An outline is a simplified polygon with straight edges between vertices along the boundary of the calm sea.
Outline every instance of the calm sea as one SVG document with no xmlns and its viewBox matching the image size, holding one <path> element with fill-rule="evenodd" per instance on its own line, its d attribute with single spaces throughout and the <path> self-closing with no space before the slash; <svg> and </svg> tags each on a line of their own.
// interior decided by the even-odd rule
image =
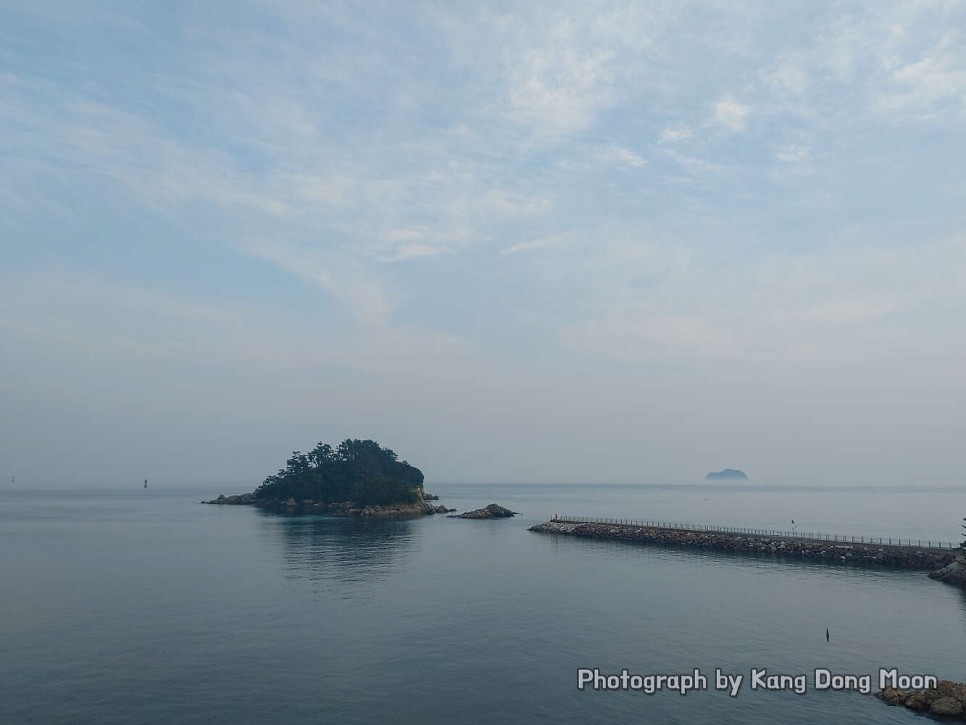
<svg viewBox="0 0 966 725">
<path fill-rule="evenodd" d="M 784 528 L 831 533 L 956 540 L 966 507 L 963 489 L 798 488 L 719 484 L 701 486 L 430 485 L 445 504 L 463 510 L 496 502 L 523 513 L 512 520 L 478 521 L 428 517 L 400 522 L 274 515 L 246 507 L 200 506 L 196 501 L 232 491 L 200 488 L 0 490 L 0 723 L 547 723 L 628 722 L 733 723 L 924 722 L 859 692 L 815 691 L 811 675 L 817 667 L 843 674 L 876 674 L 881 667 L 966 681 L 966 593 L 927 579 L 923 573 L 836 566 L 572 539 L 529 533 L 527 527 L 558 513 Z M 577 669 L 595 667 L 606 673 L 671 674 L 701 670 L 712 689 L 686 694 L 577 690 Z M 751 690 L 751 669 L 808 677 L 808 692 Z M 745 676 L 737 697 L 714 690 L 714 669 Z"/>
</svg>

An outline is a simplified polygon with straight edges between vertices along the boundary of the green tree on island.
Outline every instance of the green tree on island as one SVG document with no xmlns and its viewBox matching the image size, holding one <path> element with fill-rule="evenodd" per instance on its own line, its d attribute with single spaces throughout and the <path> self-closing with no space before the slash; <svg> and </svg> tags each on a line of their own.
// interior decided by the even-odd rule
<svg viewBox="0 0 966 725">
<path fill-rule="evenodd" d="M 399 461 L 396 453 L 371 440 L 347 439 L 334 449 L 328 444 L 320 443 L 306 455 L 296 450 L 278 473 L 267 477 L 254 493 L 257 500 L 280 501 L 292 498 L 298 501 L 309 500 L 325 503 L 351 502 L 364 506 L 418 502 L 422 497 L 423 473 L 405 461 Z"/>
</svg>

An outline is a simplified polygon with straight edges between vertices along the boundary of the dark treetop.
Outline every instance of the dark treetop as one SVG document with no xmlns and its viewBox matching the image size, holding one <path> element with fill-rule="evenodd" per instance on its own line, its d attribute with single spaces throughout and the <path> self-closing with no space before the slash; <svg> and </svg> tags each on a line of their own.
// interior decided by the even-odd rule
<svg viewBox="0 0 966 725">
<path fill-rule="evenodd" d="M 371 440 L 346 439 L 334 449 L 328 444 L 319 443 L 310 453 L 293 452 L 284 469 L 266 479 L 254 492 L 255 499 L 265 501 L 283 501 L 293 497 L 296 501 L 309 500 L 325 503 L 338 503 L 350 501 L 363 506 L 374 506 L 402 503 L 416 503 L 422 498 L 423 472 L 404 461 L 398 461 L 396 453 Z"/>
</svg>

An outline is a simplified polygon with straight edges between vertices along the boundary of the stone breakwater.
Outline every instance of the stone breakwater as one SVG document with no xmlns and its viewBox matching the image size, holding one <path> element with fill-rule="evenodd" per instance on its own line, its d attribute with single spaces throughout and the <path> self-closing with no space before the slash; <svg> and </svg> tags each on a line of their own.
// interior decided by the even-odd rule
<svg viewBox="0 0 966 725">
<path fill-rule="evenodd" d="M 596 539 L 607 539 L 658 545 L 725 551 L 740 553 L 771 554 L 817 561 L 869 564 L 881 564 L 914 569 L 936 570 L 954 561 L 953 552 L 926 548 L 904 547 L 873 544 L 848 543 L 801 539 L 755 534 L 745 534 L 598 523 L 572 523 L 557 521 L 550 521 L 530 527 L 529 531 Z"/>
</svg>

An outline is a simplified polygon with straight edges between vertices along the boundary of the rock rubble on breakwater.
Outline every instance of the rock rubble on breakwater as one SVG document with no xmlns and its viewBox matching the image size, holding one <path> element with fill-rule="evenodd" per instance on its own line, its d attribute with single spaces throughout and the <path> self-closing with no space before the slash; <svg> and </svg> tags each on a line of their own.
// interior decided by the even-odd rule
<svg viewBox="0 0 966 725">
<path fill-rule="evenodd" d="M 880 691 L 875 696 L 889 705 L 901 705 L 922 714 L 940 718 L 966 722 L 966 685 L 946 680 L 942 680 L 937 683 L 935 687 L 916 690 L 905 690 L 894 688 L 887 688 Z"/>
<path fill-rule="evenodd" d="M 598 539 L 609 539 L 650 544 L 725 551 L 741 553 L 774 554 L 801 559 L 868 564 L 881 564 L 916 569 L 940 569 L 955 560 L 952 551 L 948 553 L 932 549 L 869 544 L 833 542 L 797 539 L 766 535 L 746 534 L 596 523 L 573 523 L 558 521 L 549 521 L 529 528 L 535 532 Z"/>
</svg>

